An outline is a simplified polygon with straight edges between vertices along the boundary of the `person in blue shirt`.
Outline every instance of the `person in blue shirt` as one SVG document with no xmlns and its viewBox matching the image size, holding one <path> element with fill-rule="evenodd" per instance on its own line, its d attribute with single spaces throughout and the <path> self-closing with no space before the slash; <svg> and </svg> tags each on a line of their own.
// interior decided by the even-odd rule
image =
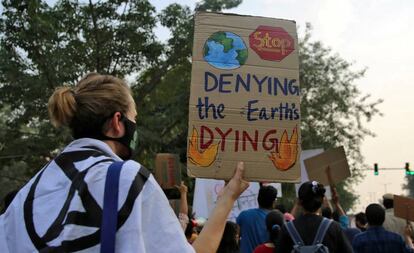
<svg viewBox="0 0 414 253">
<path fill-rule="evenodd" d="M 242 211 L 236 219 L 237 223 L 240 227 L 240 245 L 241 253 L 252 253 L 255 248 L 259 245 L 265 243 L 268 239 L 268 234 L 265 220 L 267 215 L 274 207 L 277 195 L 277 189 L 272 186 L 262 186 L 259 191 L 257 200 L 258 202 L 259 208 L 255 208 Z"/>
<path fill-rule="evenodd" d="M 412 241 L 410 237 L 411 228 L 407 225 L 405 240 L 406 238 L 407 245 L 399 234 L 385 230 L 383 226 L 385 218 L 385 211 L 383 207 L 378 204 L 370 204 L 366 209 L 366 216 L 368 223 L 368 229 L 364 232 L 357 235 L 355 237 L 352 244 L 354 253 L 397 253 L 414 252 L 413 247 Z"/>
</svg>

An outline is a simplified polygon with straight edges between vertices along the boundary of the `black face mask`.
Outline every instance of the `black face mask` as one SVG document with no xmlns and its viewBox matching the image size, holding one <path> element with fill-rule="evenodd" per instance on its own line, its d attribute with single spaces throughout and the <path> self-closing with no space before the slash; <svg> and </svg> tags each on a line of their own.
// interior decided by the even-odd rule
<svg viewBox="0 0 414 253">
<path fill-rule="evenodd" d="M 135 150 L 138 134 L 136 130 L 136 123 L 133 122 L 126 117 L 122 115 L 120 120 L 124 123 L 125 131 L 125 135 L 119 138 L 117 138 L 109 137 L 103 134 L 102 133 L 99 139 L 102 140 L 111 140 L 116 141 L 122 144 L 126 147 L 128 148 L 128 154 L 124 156 L 120 156 L 122 159 L 127 160 L 131 158 Z"/>
</svg>

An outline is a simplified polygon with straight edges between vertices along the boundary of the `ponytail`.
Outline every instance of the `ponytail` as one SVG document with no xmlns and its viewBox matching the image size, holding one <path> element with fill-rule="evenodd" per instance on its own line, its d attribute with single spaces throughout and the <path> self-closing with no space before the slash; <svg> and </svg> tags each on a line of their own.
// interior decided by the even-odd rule
<svg viewBox="0 0 414 253">
<path fill-rule="evenodd" d="M 76 101 L 74 96 L 74 92 L 67 86 L 63 86 L 57 88 L 49 99 L 48 104 L 48 110 L 49 114 L 52 124 L 56 127 L 65 126 L 69 125 L 76 111 Z"/>
</svg>

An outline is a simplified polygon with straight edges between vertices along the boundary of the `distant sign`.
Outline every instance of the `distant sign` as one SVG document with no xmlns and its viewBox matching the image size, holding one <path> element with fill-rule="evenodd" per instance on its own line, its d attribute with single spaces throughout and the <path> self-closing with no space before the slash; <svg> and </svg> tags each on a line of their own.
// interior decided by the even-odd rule
<svg viewBox="0 0 414 253">
<path fill-rule="evenodd" d="M 288 182 L 300 182 L 300 167 L 299 158 L 301 149 L 300 126 L 300 102 L 299 73 L 296 26 L 294 21 L 257 17 L 202 12 L 195 15 L 195 27 L 190 100 L 189 105 L 189 130 L 188 135 L 187 164 L 189 175 L 202 178 L 229 179 L 233 174 L 237 161 L 245 161 L 245 178 L 251 181 Z"/>
<path fill-rule="evenodd" d="M 179 159 L 178 155 L 165 153 L 160 153 L 156 155 L 154 176 L 159 185 L 164 189 L 170 189 L 175 188 L 175 185 L 180 185 L 181 181 L 181 171 L 179 165 Z"/>
<path fill-rule="evenodd" d="M 320 154 L 304 160 L 305 167 L 307 171 L 308 176 L 310 180 L 315 180 L 325 185 L 329 185 L 329 182 L 327 174 L 327 168 L 329 167 L 330 169 L 333 183 L 336 184 L 342 181 L 347 178 L 351 175 L 344 148 L 345 147 L 341 147 L 330 149 Z"/>
<path fill-rule="evenodd" d="M 394 215 L 403 219 L 410 221 L 414 221 L 414 199 L 406 197 L 395 195 L 394 196 Z"/>
<path fill-rule="evenodd" d="M 195 217 L 199 217 L 208 218 L 211 212 L 215 207 L 218 195 L 223 188 L 226 183 L 222 180 L 206 179 L 201 179 L 197 178 L 196 180 L 195 187 L 193 203 L 193 210 L 195 213 Z M 250 183 L 249 188 L 245 191 L 242 194 L 235 202 L 231 211 L 227 219 L 235 221 L 235 220 L 241 211 L 249 209 L 258 207 L 257 198 L 260 187 L 259 183 Z M 278 197 L 282 197 L 282 191 L 281 184 L 277 183 L 270 184 L 277 189 L 278 193 Z"/>
</svg>

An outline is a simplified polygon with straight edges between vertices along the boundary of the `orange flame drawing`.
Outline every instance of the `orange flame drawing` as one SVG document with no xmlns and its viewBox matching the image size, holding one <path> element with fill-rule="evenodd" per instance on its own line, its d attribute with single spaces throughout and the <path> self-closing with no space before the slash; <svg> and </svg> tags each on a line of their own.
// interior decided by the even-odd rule
<svg viewBox="0 0 414 253">
<path fill-rule="evenodd" d="M 277 170 L 285 171 L 289 169 L 296 163 L 298 151 L 298 138 L 297 125 L 293 130 L 290 140 L 288 139 L 288 135 L 286 130 L 283 132 L 280 143 L 278 153 L 274 152 L 271 152 L 271 155 L 268 156 Z"/>
<path fill-rule="evenodd" d="M 193 127 L 192 135 L 190 140 L 189 145 L 188 157 L 190 162 L 200 167 L 209 167 L 216 159 L 218 152 L 219 143 L 217 144 L 211 144 L 209 147 L 202 151 L 199 151 L 199 146 L 198 139 L 199 141 L 198 133 L 195 127 Z"/>
</svg>

